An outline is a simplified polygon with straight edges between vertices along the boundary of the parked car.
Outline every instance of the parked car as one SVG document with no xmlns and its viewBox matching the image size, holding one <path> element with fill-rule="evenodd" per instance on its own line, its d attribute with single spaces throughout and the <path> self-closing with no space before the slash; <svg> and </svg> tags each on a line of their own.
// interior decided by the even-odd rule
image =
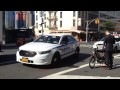
<svg viewBox="0 0 120 90">
<path fill-rule="evenodd" d="M 104 38 L 100 39 L 102 40 L 96 42 L 93 44 L 93 48 L 98 50 L 99 51 L 103 51 L 103 46 Z M 113 45 L 114 47 L 114 52 L 118 52 L 116 51 L 120 50 L 120 37 L 115 37 L 115 44 Z"/>
<path fill-rule="evenodd" d="M 79 43 L 75 38 L 70 35 L 43 35 L 41 36 L 37 39 L 32 42 L 26 44 L 19 47 L 19 49 L 16 54 L 17 60 L 17 62 L 28 64 L 42 65 L 46 65 L 50 64 L 54 65 L 60 60 L 69 56 L 73 55 L 73 54 L 77 56 L 79 55 L 80 50 Z"/>
</svg>

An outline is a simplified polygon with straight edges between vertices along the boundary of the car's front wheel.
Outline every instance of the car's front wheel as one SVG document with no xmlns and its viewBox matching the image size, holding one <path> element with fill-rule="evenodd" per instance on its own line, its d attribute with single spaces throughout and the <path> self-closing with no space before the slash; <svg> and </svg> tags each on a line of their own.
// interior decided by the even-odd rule
<svg viewBox="0 0 120 90">
<path fill-rule="evenodd" d="M 53 57 L 51 62 L 51 66 L 55 66 L 58 65 L 58 64 L 60 60 L 60 56 L 57 52 Z"/>
</svg>

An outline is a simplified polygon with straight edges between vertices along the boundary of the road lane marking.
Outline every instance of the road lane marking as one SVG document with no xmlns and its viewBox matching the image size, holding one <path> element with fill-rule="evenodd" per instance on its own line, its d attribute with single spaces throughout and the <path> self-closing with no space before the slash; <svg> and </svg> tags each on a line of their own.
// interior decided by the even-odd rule
<svg viewBox="0 0 120 90">
<path fill-rule="evenodd" d="M 37 79 L 49 79 L 51 77 L 55 77 L 62 74 L 70 72 L 76 70 L 89 66 L 89 64 L 84 64 L 84 65 L 77 67 L 79 68 L 74 68 L 66 70 L 53 74 L 40 78 Z"/>
<path fill-rule="evenodd" d="M 114 55 L 114 58 L 119 59 L 120 59 L 120 54 L 116 55 Z"/>
<path fill-rule="evenodd" d="M 54 74 L 53 74 L 40 78 L 37 79 L 50 79 L 60 77 L 62 78 L 61 73 L 62 74 L 63 74 L 76 70 L 81 69 L 85 67 L 89 66 L 89 64 L 84 64 L 84 65 L 77 67 L 79 68 L 74 68 L 66 70 L 59 72 L 58 72 Z M 120 79 L 120 77 L 108 77 L 112 79 L 112 78 L 116 79 Z M 118 55 L 113 56 L 116 58 L 118 56 L 120 56 L 120 54 Z M 97 77 L 101 79 L 103 78 L 107 78 L 105 77 Z M 96 64 L 96 66 L 101 66 L 100 64 Z M 85 78 L 82 76 L 80 77 L 78 78 Z M 91 77 L 87 76 L 86 79 L 88 77 L 89 78 Z M 62 77 L 65 78 L 66 77 L 67 79 L 66 75 L 65 77 Z M 96 77 L 92 77 L 90 78 L 94 78 Z M 75 78 L 74 75 L 73 78 Z M 103 66 L 105 65 L 101 65 Z M 68 74 L 68 76 L 69 76 L 69 75 Z"/>
<path fill-rule="evenodd" d="M 59 72 L 58 72 L 54 74 L 53 74 L 40 78 L 37 79 L 120 79 L 120 77 L 113 77 L 109 76 L 105 77 L 101 76 L 88 76 L 74 75 L 63 75 L 63 74 L 76 70 L 84 68 L 90 65 L 88 64 L 84 64 L 84 65 L 77 67 L 79 68 L 74 68 L 66 70 Z M 94 66 L 98 67 L 102 65 L 101 64 L 97 64 Z M 115 67 L 119 67 L 120 65 L 115 65 Z M 101 66 L 106 66 L 104 64 Z"/>
<path fill-rule="evenodd" d="M 108 76 L 104 77 L 100 76 L 102 77 L 98 76 L 88 76 L 74 75 L 58 75 L 56 76 L 51 76 L 48 78 L 41 78 L 44 79 L 120 79 L 120 77 L 112 77 Z"/>
</svg>

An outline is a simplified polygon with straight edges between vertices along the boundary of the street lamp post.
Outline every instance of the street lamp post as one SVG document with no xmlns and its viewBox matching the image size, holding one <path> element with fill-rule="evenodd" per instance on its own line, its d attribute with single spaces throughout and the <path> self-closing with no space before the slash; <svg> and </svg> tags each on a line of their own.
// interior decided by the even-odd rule
<svg viewBox="0 0 120 90">
<path fill-rule="evenodd" d="M 89 26 L 92 22 L 96 20 L 96 19 L 97 18 L 93 19 L 90 21 L 85 21 L 87 22 L 86 25 L 86 42 L 88 42 L 88 34 Z"/>
<path fill-rule="evenodd" d="M 88 28 L 89 30 L 88 26 L 88 22 L 90 21 L 86 21 L 87 25 L 86 23 L 86 42 L 88 42 Z"/>
</svg>

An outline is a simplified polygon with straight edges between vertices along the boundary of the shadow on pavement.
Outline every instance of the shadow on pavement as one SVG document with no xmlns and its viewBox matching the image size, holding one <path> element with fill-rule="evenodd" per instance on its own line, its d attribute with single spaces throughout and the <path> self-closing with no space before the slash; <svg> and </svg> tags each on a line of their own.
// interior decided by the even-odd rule
<svg viewBox="0 0 120 90">
<path fill-rule="evenodd" d="M 61 61 L 58 65 L 53 67 L 54 66 L 46 65 L 41 66 L 37 65 L 30 65 L 25 64 L 23 65 L 28 66 L 34 68 L 47 69 L 51 69 L 58 68 L 67 67 L 76 68 L 80 66 L 73 65 L 79 62 L 82 62 L 87 58 L 91 56 L 90 54 L 80 53 L 79 57 L 77 58 L 76 58 L 73 56 L 71 56 L 62 60 Z"/>
<path fill-rule="evenodd" d="M 7 65 L 15 63 L 17 63 L 16 60 L 16 54 L 12 54 L 8 55 L 0 55 L 0 66 Z"/>
</svg>

